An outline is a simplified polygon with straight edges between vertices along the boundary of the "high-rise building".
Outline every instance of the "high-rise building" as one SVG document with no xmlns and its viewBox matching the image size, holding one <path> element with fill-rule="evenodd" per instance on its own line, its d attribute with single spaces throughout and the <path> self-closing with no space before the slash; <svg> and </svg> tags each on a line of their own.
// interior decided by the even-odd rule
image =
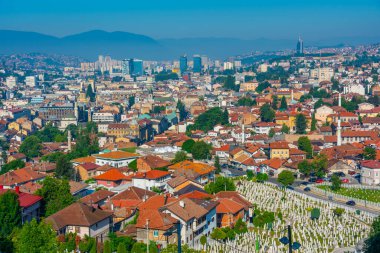
<svg viewBox="0 0 380 253">
<path fill-rule="evenodd" d="M 304 52 L 304 48 L 303 41 L 300 35 L 297 43 L 297 54 L 303 54 Z"/>
<path fill-rule="evenodd" d="M 34 76 L 28 76 L 25 78 L 25 82 L 26 86 L 31 87 L 35 87 L 36 85 L 36 77 Z"/>
<path fill-rule="evenodd" d="M 6 86 L 11 89 L 17 86 L 17 77 L 14 76 L 10 76 L 6 78 Z"/>
<path fill-rule="evenodd" d="M 125 77 L 125 75 L 129 75 L 130 74 L 129 71 L 129 60 L 125 59 L 123 60 L 122 61 L 122 73 Z"/>
<path fill-rule="evenodd" d="M 184 55 L 180 57 L 180 70 L 181 74 L 182 74 L 187 71 L 188 66 L 187 61 L 187 57 L 188 56 Z"/>
<path fill-rule="evenodd" d="M 202 69 L 202 58 L 198 55 L 194 55 L 193 58 L 193 72 L 196 73 L 201 73 Z"/>
<path fill-rule="evenodd" d="M 133 72 L 132 72 L 134 76 L 142 76 L 144 73 L 143 62 L 142 60 L 134 59 L 133 62 Z"/>
</svg>

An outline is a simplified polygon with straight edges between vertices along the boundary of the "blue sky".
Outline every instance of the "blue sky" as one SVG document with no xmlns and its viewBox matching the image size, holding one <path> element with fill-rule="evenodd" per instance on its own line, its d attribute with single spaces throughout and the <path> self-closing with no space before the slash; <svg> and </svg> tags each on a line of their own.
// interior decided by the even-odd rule
<svg viewBox="0 0 380 253">
<path fill-rule="evenodd" d="M 67 0 L 63 1 L 53 0 L 0 0 L 0 29 L 8 29 L 39 32 L 59 36 L 97 29 L 109 31 L 125 31 L 147 35 L 156 38 L 213 37 L 229 37 L 245 39 L 265 38 L 280 39 L 293 39 L 301 33 L 305 39 L 316 40 L 334 37 L 355 37 L 359 36 L 372 37 L 380 37 L 380 0 L 374 0 L 252 0 L 154 0 Z"/>
</svg>

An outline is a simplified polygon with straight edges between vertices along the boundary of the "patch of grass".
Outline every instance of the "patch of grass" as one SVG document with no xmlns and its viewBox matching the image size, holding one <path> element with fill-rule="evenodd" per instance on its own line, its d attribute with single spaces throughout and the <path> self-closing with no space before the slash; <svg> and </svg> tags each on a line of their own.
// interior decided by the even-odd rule
<svg viewBox="0 0 380 253">
<path fill-rule="evenodd" d="M 349 188 L 346 188 L 342 187 L 338 190 L 336 191 L 332 191 L 329 185 L 319 185 L 318 188 L 329 191 L 330 192 L 334 192 L 334 193 L 349 197 L 365 200 L 373 202 L 380 203 L 380 190 L 370 189 Z"/>
<path fill-rule="evenodd" d="M 136 153 L 137 147 L 133 147 L 129 148 L 125 148 L 119 149 L 126 152 L 135 153 Z"/>
</svg>

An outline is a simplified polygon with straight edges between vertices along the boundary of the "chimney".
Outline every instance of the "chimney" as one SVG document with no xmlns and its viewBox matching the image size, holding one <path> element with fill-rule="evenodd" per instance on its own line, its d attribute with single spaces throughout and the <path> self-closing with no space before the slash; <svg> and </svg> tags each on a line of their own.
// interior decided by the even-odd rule
<svg viewBox="0 0 380 253">
<path fill-rule="evenodd" d="M 179 203 L 180 207 L 185 208 L 185 204 L 183 200 L 179 201 Z"/>
<path fill-rule="evenodd" d="M 15 190 L 17 194 L 20 194 L 20 187 L 19 186 L 15 186 Z"/>
<path fill-rule="evenodd" d="M 164 205 L 168 204 L 167 203 L 168 196 L 166 194 L 164 197 Z"/>
</svg>

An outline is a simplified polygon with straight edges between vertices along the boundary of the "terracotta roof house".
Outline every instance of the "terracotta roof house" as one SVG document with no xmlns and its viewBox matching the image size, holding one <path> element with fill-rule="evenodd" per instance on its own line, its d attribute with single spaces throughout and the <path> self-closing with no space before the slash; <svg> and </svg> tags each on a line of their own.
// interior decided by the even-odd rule
<svg viewBox="0 0 380 253">
<path fill-rule="evenodd" d="M 39 220 L 40 211 L 42 202 L 42 197 L 36 195 L 23 192 L 20 191 L 20 187 L 16 186 L 15 190 L 4 189 L 1 185 L 0 188 L 0 196 L 8 191 L 10 191 L 15 192 L 18 196 L 19 203 L 22 211 L 21 213 L 22 223 L 29 222 L 33 219 Z"/>
<path fill-rule="evenodd" d="M 166 190 L 166 186 L 168 181 L 171 179 L 171 173 L 167 171 L 153 170 L 149 170 L 151 171 L 138 173 L 136 175 L 132 176 L 132 185 L 136 187 L 149 190 L 158 189 L 162 190 Z"/>
<path fill-rule="evenodd" d="M 117 186 L 126 184 L 130 182 L 130 179 L 117 169 L 115 168 L 113 168 L 102 174 L 94 177 L 94 178 L 97 182 L 98 185 L 101 185 L 107 188 L 112 188 Z"/>
<path fill-rule="evenodd" d="M 227 198 L 222 198 L 217 200 L 219 203 L 216 209 L 217 215 L 217 226 L 220 227 L 233 227 L 237 220 L 241 218 L 241 219 L 245 219 L 245 213 L 244 206 L 239 203 Z"/>
<path fill-rule="evenodd" d="M 169 170 L 174 172 L 174 176 L 183 176 L 189 179 L 197 182 L 201 184 L 202 185 L 206 184 L 214 179 L 216 167 L 203 163 L 197 163 L 186 160 L 182 162 L 169 166 Z"/>
<path fill-rule="evenodd" d="M 183 176 L 178 176 L 173 178 L 167 182 L 167 189 L 169 193 L 174 194 L 184 188 L 190 185 L 193 185 L 199 188 L 203 189 L 202 185 L 197 182 L 191 180 Z"/>
<path fill-rule="evenodd" d="M 78 200 L 78 201 L 86 204 L 92 206 L 90 205 L 95 205 L 93 204 L 100 206 L 104 205 L 104 204 L 107 200 L 108 199 L 115 195 L 115 193 L 107 190 L 101 189 L 101 190 L 93 192 L 93 193 L 82 198 Z"/>
<path fill-rule="evenodd" d="M 146 172 L 155 169 L 159 168 L 163 168 L 167 167 L 172 164 L 171 163 L 157 156 L 151 155 L 146 155 L 148 156 L 141 157 L 137 159 L 137 168 L 139 172 Z"/>
<path fill-rule="evenodd" d="M 261 172 L 266 173 L 273 176 L 277 176 L 283 169 L 282 166 L 285 162 L 285 161 L 279 158 L 274 158 L 264 161 L 260 164 L 260 168 Z"/>
<path fill-rule="evenodd" d="M 179 220 L 181 228 L 182 239 L 182 243 L 187 244 L 191 246 L 198 245 L 200 239 L 203 235 L 207 235 L 212 232 L 215 227 L 216 229 L 216 209 L 218 202 L 209 200 L 201 199 L 195 199 L 185 198 L 180 200 L 166 205 L 162 207 L 159 211 L 169 214 L 173 217 Z M 197 233 L 193 233 L 194 231 L 198 231 Z"/>
<path fill-rule="evenodd" d="M 112 200 L 120 200 L 124 199 L 137 200 L 144 201 L 153 196 L 157 195 L 157 194 L 151 191 L 144 189 L 132 186 L 126 190 L 112 197 Z"/>
<path fill-rule="evenodd" d="M 94 163 L 89 163 L 85 162 L 87 163 L 82 163 L 76 166 L 75 169 L 79 174 L 81 179 L 83 181 L 93 177 L 96 175 L 97 168 L 101 167 L 100 166 Z"/>
<path fill-rule="evenodd" d="M 361 180 L 363 184 L 370 185 L 376 185 L 380 184 L 380 161 L 372 160 L 368 160 L 366 161 L 362 161 L 361 164 Z"/>
<path fill-rule="evenodd" d="M 13 188 L 17 185 L 19 186 L 29 182 L 35 182 L 41 180 L 46 177 L 46 175 L 41 173 L 39 173 L 29 168 L 21 168 L 23 169 L 19 169 L 12 171 L 10 171 L 2 175 L 0 175 L 0 185 L 3 185 L 5 189 L 6 188 Z"/>
<path fill-rule="evenodd" d="M 94 208 L 87 205 L 83 203 L 76 202 L 69 206 L 46 218 L 45 222 L 50 224 L 54 227 L 52 228 L 57 231 L 58 235 L 71 233 L 75 233 L 83 239 L 85 236 L 102 238 L 106 237 L 111 230 L 112 226 L 112 217 L 113 213 Z"/>
</svg>

